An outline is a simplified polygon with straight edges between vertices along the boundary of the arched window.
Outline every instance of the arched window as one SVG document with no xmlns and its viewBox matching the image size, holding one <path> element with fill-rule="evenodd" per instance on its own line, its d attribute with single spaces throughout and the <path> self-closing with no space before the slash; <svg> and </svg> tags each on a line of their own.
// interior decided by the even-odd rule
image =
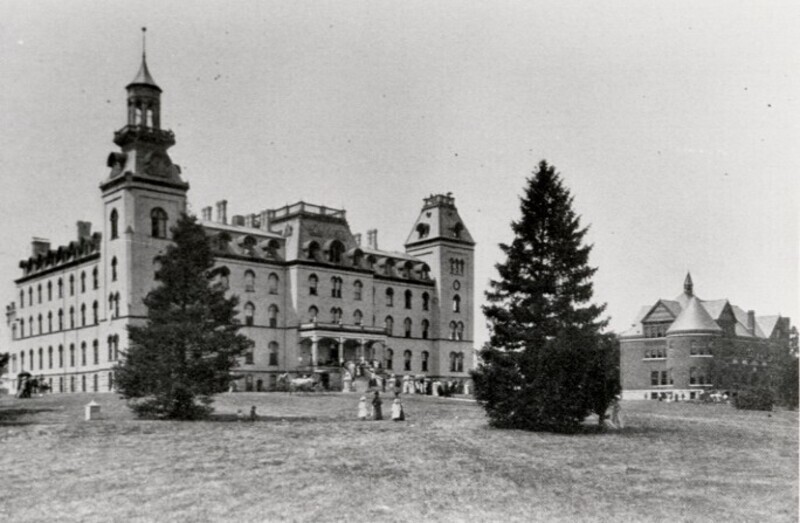
<svg viewBox="0 0 800 523">
<path fill-rule="evenodd" d="M 344 246 L 339 240 L 335 240 L 330 243 L 328 250 L 328 261 L 332 263 L 341 263 L 342 259 L 342 255 L 344 252 Z"/>
<path fill-rule="evenodd" d="M 58 367 L 63 369 L 64 365 L 64 352 L 63 345 L 59 345 L 58 348 Z"/>
<path fill-rule="evenodd" d="M 405 302 L 405 308 L 407 309 L 411 309 L 412 307 L 412 291 L 410 290 L 406 290 L 404 294 Z"/>
<path fill-rule="evenodd" d="M 117 279 L 117 266 L 118 262 L 116 257 L 112 257 L 111 263 L 112 281 L 116 281 Z"/>
<path fill-rule="evenodd" d="M 95 374 L 93 376 L 93 391 L 96 392 L 98 391 L 98 376 L 99 375 Z"/>
<path fill-rule="evenodd" d="M 405 352 L 404 350 L 404 371 L 411 371 L 412 354 L 410 350 L 406 350 Z"/>
<path fill-rule="evenodd" d="M 23 339 L 25 336 L 25 321 L 24 319 L 20 319 L 20 335 Z"/>
<path fill-rule="evenodd" d="M 93 364 L 97 365 L 98 363 L 99 365 L 99 343 L 97 339 L 93 340 Z"/>
<path fill-rule="evenodd" d="M 318 278 L 315 274 L 311 274 L 308 279 L 309 293 L 309 295 L 317 295 L 318 293 Z"/>
<path fill-rule="evenodd" d="M 457 360 L 456 358 L 457 366 L 456 371 L 459 372 L 463 372 L 464 370 L 464 356 L 463 352 L 461 352 L 457 354 Z"/>
<path fill-rule="evenodd" d="M 361 311 L 357 309 L 357 310 L 354 311 L 353 316 L 354 324 L 357 325 L 361 325 L 363 321 L 363 315 Z"/>
<path fill-rule="evenodd" d="M 245 325 L 250 326 L 254 325 L 254 319 L 255 307 L 252 302 L 247 302 L 244 307 L 245 319 Z"/>
<path fill-rule="evenodd" d="M 33 287 L 28 288 L 29 305 L 30 306 L 34 305 L 33 304 Z"/>
<path fill-rule="evenodd" d="M 116 292 L 114 298 L 114 318 L 118 318 L 120 314 L 119 310 L 120 302 L 120 296 L 119 292 Z"/>
<path fill-rule="evenodd" d="M 99 305 L 98 307 L 98 303 L 95 299 L 92 306 L 93 320 L 93 324 L 95 325 L 99 324 L 99 316 L 98 311 Z"/>
<path fill-rule="evenodd" d="M 118 238 L 118 213 L 116 209 L 112 209 L 110 216 L 110 239 L 114 239 Z"/>
<path fill-rule="evenodd" d="M 246 270 L 244 274 L 244 282 L 245 292 L 255 292 L 255 273 L 251 270 Z"/>
<path fill-rule="evenodd" d="M 43 332 L 43 318 L 41 314 L 39 314 L 37 319 L 38 327 L 38 334 L 42 334 Z"/>
<path fill-rule="evenodd" d="M 98 268 L 94 267 L 92 272 L 93 284 L 93 289 L 96 289 L 95 290 L 99 288 L 99 279 Z"/>
<path fill-rule="evenodd" d="M 39 364 L 39 368 L 41 371 L 44 367 L 44 355 L 43 348 L 40 347 L 38 350 Z"/>
<path fill-rule="evenodd" d="M 156 207 L 151 212 L 151 236 L 155 238 L 167 238 L 167 222 L 168 218 L 167 214 L 163 209 Z"/>
<path fill-rule="evenodd" d="M 363 289 L 363 285 L 361 281 L 357 280 L 356 280 L 353 285 L 354 285 L 354 300 L 357 301 L 361 301 L 362 299 Z"/>
<path fill-rule="evenodd" d="M 59 298 L 63 298 L 63 280 L 64 279 L 60 278 L 57 281 L 57 297 Z"/>
<path fill-rule="evenodd" d="M 70 366 L 73 367 L 76 365 L 75 352 L 75 348 L 74 344 L 70 344 L 69 350 L 70 360 Z"/>
<path fill-rule="evenodd" d="M 51 369 L 53 368 L 53 347 L 49 345 L 48 350 L 48 368 Z"/>
<path fill-rule="evenodd" d="M 113 336 L 109 335 L 107 339 L 107 357 L 108 361 L 113 361 Z"/>
<path fill-rule="evenodd" d="M 269 306 L 268 311 L 269 327 L 274 328 L 278 327 L 278 314 L 279 310 L 276 305 L 273 304 Z"/>
<path fill-rule="evenodd" d="M 74 307 L 70 307 L 69 314 L 70 325 L 70 329 L 74 329 L 75 327 L 75 311 Z"/>
<path fill-rule="evenodd" d="M 331 280 L 332 287 L 332 291 L 331 296 L 337 298 L 341 298 L 342 294 L 341 295 L 342 289 L 342 284 L 343 280 L 338 277 L 332 277 Z"/>
<path fill-rule="evenodd" d="M 404 320 L 404 335 L 407 339 L 411 337 L 412 325 L 412 321 L 409 317 Z"/>
<path fill-rule="evenodd" d="M 82 375 L 81 378 L 81 392 L 86 392 L 87 390 L 86 379 L 86 375 Z"/>
<path fill-rule="evenodd" d="M 74 296 L 75 292 L 75 279 L 74 275 L 70 275 L 69 280 L 69 288 L 70 296 Z"/>
<path fill-rule="evenodd" d="M 426 291 L 422 295 L 422 310 L 424 311 L 429 311 L 430 296 Z"/>
<path fill-rule="evenodd" d="M 24 290 L 20 289 L 20 309 L 24 308 Z"/>
<path fill-rule="evenodd" d="M 269 294 L 275 295 L 279 294 L 279 279 L 278 275 L 274 273 L 270 273 L 268 277 L 268 290 Z"/>
<path fill-rule="evenodd" d="M 53 328 L 52 317 L 52 312 L 50 311 L 48 311 L 47 320 L 48 318 L 48 332 L 52 332 Z"/>
<path fill-rule="evenodd" d="M 37 300 L 40 305 L 42 302 L 42 286 L 43 285 L 39 284 L 37 286 Z"/>
<path fill-rule="evenodd" d="M 391 307 L 393 306 L 393 302 L 394 292 L 392 288 L 387 288 L 385 292 L 386 304 L 387 307 Z"/>
<path fill-rule="evenodd" d="M 86 366 L 87 364 L 87 347 L 85 342 L 81 342 L 81 366 Z"/>
<path fill-rule="evenodd" d="M 314 322 L 316 322 L 318 317 L 318 309 L 317 307 L 312 305 L 309 309 L 308 312 L 309 317 L 309 321 Z"/>
<path fill-rule="evenodd" d="M 449 325 L 449 339 L 451 340 L 455 340 L 456 338 L 456 334 L 457 326 L 456 322 L 452 321 L 451 321 Z"/>
<path fill-rule="evenodd" d="M 47 283 L 47 297 L 48 301 L 51 301 L 52 299 L 52 283 L 53 282 L 49 281 Z"/>
<path fill-rule="evenodd" d="M 455 295 L 453 298 L 453 312 L 455 313 L 459 313 L 461 308 L 461 299 L 459 295 Z"/>
<path fill-rule="evenodd" d="M 114 359 L 115 361 L 119 359 L 118 357 L 119 347 L 119 335 L 115 335 L 113 336 L 114 348 Z"/>
<path fill-rule="evenodd" d="M 23 350 L 20 355 L 20 371 L 24 371 L 25 369 L 25 354 Z"/>
<path fill-rule="evenodd" d="M 331 318 L 333 323 L 337 323 L 341 321 L 342 317 L 342 310 L 339 308 L 335 307 L 331 309 Z"/>
<path fill-rule="evenodd" d="M 278 366 L 278 354 L 279 348 L 278 343 L 273 341 L 269 343 L 268 347 L 268 351 L 269 357 L 268 365 L 273 366 Z"/>
<path fill-rule="evenodd" d="M 388 371 L 393 369 L 393 351 L 391 348 L 387 348 L 385 352 L 385 367 Z"/>
<path fill-rule="evenodd" d="M 457 365 L 456 364 L 456 353 L 452 351 L 449 355 L 450 365 L 450 372 L 456 372 Z"/>
<path fill-rule="evenodd" d="M 312 241 L 307 244 L 306 250 L 307 258 L 311 260 L 316 260 L 318 257 L 319 249 L 319 245 L 316 241 Z"/>
<path fill-rule="evenodd" d="M 423 351 L 421 355 L 421 371 L 426 372 L 428 371 L 428 367 L 429 355 L 428 351 Z"/>
<path fill-rule="evenodd" d="M 80 276 L 81 282 L 81 293 L 85 293 L 86 291 L 86 275 L 85 271 L 82 271 Z"/>
<path fill-rule="evenodd" d="M 463 340 L 464 330 L 464 326 L 463 322 L 459 322 L 457 323 L 456 332 L 456 339 L 459 340 Z"/>
<path fill-rule="evenodd" d="M 388 335 L 392 335 L 393 327 L 393 319 L 391 316 L 387 316 L 385 319 L 384 323 L 384 327 Z"/>
</svg>

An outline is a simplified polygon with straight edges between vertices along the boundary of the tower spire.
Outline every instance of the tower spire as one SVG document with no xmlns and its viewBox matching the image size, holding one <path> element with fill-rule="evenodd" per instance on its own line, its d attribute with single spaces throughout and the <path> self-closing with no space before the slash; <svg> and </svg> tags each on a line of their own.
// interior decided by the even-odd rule
<svg viewBox="0 0 800 523">
<path fill-rule="evenodd" d="M 146 32 L 147 28 L 146 27 L 142 27 L 142 52 L 143 62 L 146 58 Z"/>
<path fill-rule="evenodd" d="M 689 296 L 693 296 L 693 283 L 690 272 L 687 272 L 687 275 L 684 282 L 684 293 Z"/>
</svg>

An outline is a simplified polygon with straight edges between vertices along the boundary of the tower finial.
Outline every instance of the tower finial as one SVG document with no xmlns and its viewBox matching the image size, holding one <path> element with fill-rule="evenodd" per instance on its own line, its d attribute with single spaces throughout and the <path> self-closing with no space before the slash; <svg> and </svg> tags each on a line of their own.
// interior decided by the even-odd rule
<svg viewBox="0 0 800 523">
<path fill-rule="evenodd" d="M 693 296 L 693 283 L 690 272 L 687 272 L 687 275 L 684 282 L 684 293 L 689 296 Z"/>
<path fill-rule="evenodd" d="M 146 56 L 146 32 L 147 28 L 146 27 L 142 27 L 142 50 L 143 60 Z"/>
</svg>

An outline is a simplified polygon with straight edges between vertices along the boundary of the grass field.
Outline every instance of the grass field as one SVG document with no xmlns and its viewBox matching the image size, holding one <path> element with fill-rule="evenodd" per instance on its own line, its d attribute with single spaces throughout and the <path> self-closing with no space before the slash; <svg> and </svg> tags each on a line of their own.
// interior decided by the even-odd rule
<svg viewBox="0 0 800 523">
<path fill-rule="evenodd" d="M 494 430 L 487 426 L 481 409 L 469 401 L 406 397 L 406 423 L 355 421 L 357 396 L 351 395 L 240 394 L 219 396 L 216 421 L 203 422 L 134 421 L 124 404 L 113 395 L 78 394 L 22 400 L 0 398 L 0 521 L 197 521 L 220 520 L 257 521 L 553 521 L 798 521 L 798 418 L 795 412 L 738 412 L 727 406 L 644 402 L 623 404 L 627 425 L 623 431 L 596 435 L 567 436 Z M 82 422 L 83 405 L 94 397 L 102 405 L 103 420 Z M 255 404 L 261 417 L 255 423 L 235 421 L 237 409 L 248 411 Z"/>
</svg>

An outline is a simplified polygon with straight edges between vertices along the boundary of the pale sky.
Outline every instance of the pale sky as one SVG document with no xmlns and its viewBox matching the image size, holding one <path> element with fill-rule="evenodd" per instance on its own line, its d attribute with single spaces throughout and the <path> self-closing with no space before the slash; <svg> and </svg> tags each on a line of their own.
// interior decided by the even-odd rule
<svg viewBox="0 0 800 523">
<path fill-rule="evenodd" d="M 427 194 L 452 191 L 463 220 L 476 240 L 476 287 L 484 290 L 501 255 L 496 243 L 511 241 L 510 222 L 520 216 L 518 200 L 528 175 L 542 158 L 555 165 L 575 197 L 574 207 L 590 230 L 596 301 L 607 302 L 612 329 L 627 329 L 640 306 L 680 294 L 687 269 L 693 274 L 696 294 L 705 299 L 724 298 L 759 315 L 784 314 L 798 322 L 798 219 L 800 119 L 800 2 L 777 2 L 523 2 L 415 1 L 33 2 L 0 0 L 0 218 L 5 226 L 0 251 L 0 302 L 13 302 L 19 260 L 29 256 L 31 236 L 48 237 L 55 246 L 74 240 L 76 220 L 89 220 L 98 226 L 101 214 L 99 183 L 107 174 L 104 158 L 115 149 L 112 132 L 125 124 L 125 89 L 140 65 L 140 26 L 147 26 L 149 69 L 162 89 L 162 126 L 176 131 L 177 144 L 170 153 L 191 185 L 189 200 L 194 212 L 225 197 L 230 215 L 254 212 L 299 200 L 345 208 L 353 233 L 378 227 L 380 248 L 400 251 Z M 476 315 L 476 346 L 488 338 L 481 315 Z"/>
</svg>

